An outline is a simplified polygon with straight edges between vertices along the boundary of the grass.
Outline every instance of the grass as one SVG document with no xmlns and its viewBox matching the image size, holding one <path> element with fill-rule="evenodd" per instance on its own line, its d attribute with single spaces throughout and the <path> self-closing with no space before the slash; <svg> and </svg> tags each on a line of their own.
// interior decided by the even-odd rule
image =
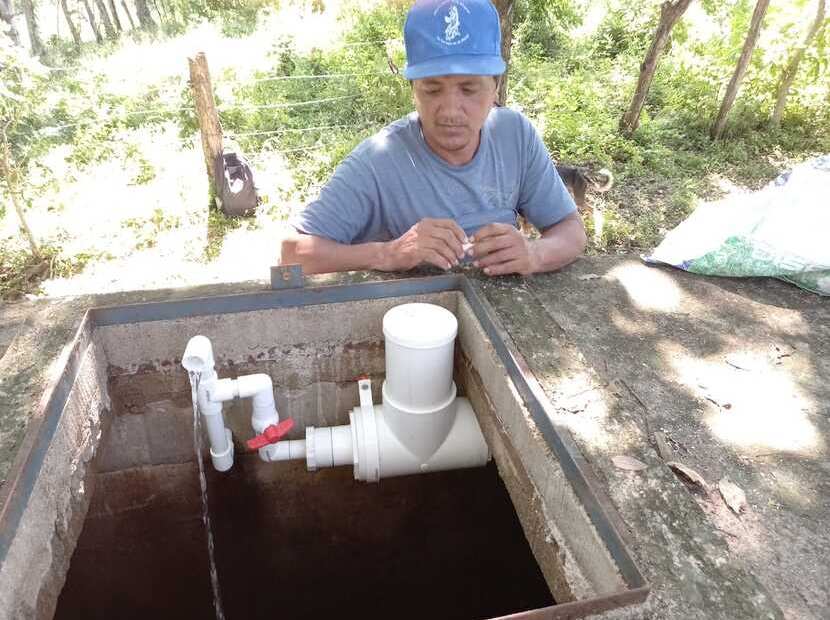
<svg viewBox="0 0 830 620">
<path fill-rule="evenodd" d="M 41 289 L 47 294 L 186 283 L 193 277 L 219 280 L 242 276 L 245 267 L 265 270 L 276 261 L 277 240 L 289 230 L 285 220 L 314 196 L 339 162 L 362 139 L 411 109 L 408 83 L 388 70 L 388 54 L 399 68 L 404 62 L 402 45 L 377 43 L 399 35 L 406 3 L 340 6 L 331 0 L 324 11 L 308 11 L 298 2 L 173 29 L 165 37 L 134 36 L 97 48 L 89 45 L 77 59 L 63 48 L 53 48 L 54 61 L 79 67 L 53 76 L 39 118 L 55 129 L 45 133 L 25 191 L 31 228 L 51 252 L 48 268 L 29 262 L 12 212 L 0 220 L 0 296 L 9 297 Z M 564 163 L 612 168 L 616 185 L 607 195 L 588 195 L 594 213 L 601 215 L 602 232 L 588 213 L 593 252 L 648 251 L 699 203 L 731 192 L 758 189 L 791 164 L 814 154 L 830 152 L 830 89 L 826 67 L 801 78 L 781 129 L 765 126 L 774 72 L 761 73 L 757 60 L 730 119 L 725 139 L 713 144 L 708 137 L 708 124 L 718 104 L 717 94 L 732 65 L 734 51 L 725 43 L 707 45 L 695 23 L 679 32 L 656 76 L 639 130 L 631 137 L 620 136 L 616 126 L 630 95 L 651 21 L 625 7 L 596 18 L 593 29 L 573 11 L 561 13 L 556 28 L 533 13 L 527 23 L 517 25 L 511 66 L 509 103 L 533 119 L 555 159 Z M 211 209 L 204 164 L 187 81 L 187 56 L 197 49 L 206 51 L 227 142 L 250 158 L 264 202 L 252 220 L 230 219 Z M 765 54 L 779 53 L 772 33 Z M 118 270 L 138 274 L 135 279 L 111 275 Z M 306 101 L 350 97 L 308 106 Z M 645 23 L 633 32 L 626 19 Z M 774 19 L 764 32 L 775 32 Z"/>
</svg>

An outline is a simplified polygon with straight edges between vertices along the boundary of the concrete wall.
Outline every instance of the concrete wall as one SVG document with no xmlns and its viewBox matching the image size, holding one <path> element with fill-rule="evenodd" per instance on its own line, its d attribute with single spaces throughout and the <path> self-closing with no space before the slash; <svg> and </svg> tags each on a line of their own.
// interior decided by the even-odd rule
<svg viewBox="0 0 830 620">
<path fill-rule="evenodd" d="M 140 466 L 192 462 L 192 411 L 187 377 L 179 363 L 188 339 L 199 332 L 213 341 L 220 377 L 266 371 L 274 380 L 281 417 L 293 417 L 297 424 L 293 437 L 303 437 L 303 427 L 348 423 L 348 411 L 358 403 L 356 380 L 362 374 L 372 375 L 377 403 L 384 371 L 382 316 L 393 306 L 410 301 L 436 302 L 456 313 L 459 319 L 456 377 L 459 387 L 471 400 L 532 549 L 555 599 L 566 601 L 625 589 L 614 564 L 570 487 L 554 455 L 550 453 L 466 301 L 459 292 L 414 297 L 353 302 L 111 326 L 98 328 L 90 345 L 10 553 L 0 572 L 0 617 L 51 617 L 89 501 L 89 462 L 96 450 L 95 471 L 112 472 Z M 249 403 L 235 403 L 225 410 L 237 443 L 251 436 Z M 112 415 L 104 415 L 110 408 L 108 381 L 112 400 Z"/>
<path fill-rule="evenodd" d="M 622 590 L 626 588 L 611 557 L 566 478 L 558 461 L 544 441 L 499 358 L 465 300 L 461 299 L 458 308 L 460 344 L 465 357 L 458 372 L 476 412 L 503 479 L 510 493 L 534 553 L 557 600 L 581 599 Z"/>
<path fill-rule="evenodd" d="M 90 466 L 110 404 L 107 389 L 106 362 L 99 342 L 94 336 L 83 355 L 78 374 L 34 485 L 33 492 L 20 520 L 6 558 L 0 567 L 0 617 L 21 620 L 33 618 L 51 618 L 82 526 L 93 490 L 91 484 L 94 477 Z"/>
</svg>

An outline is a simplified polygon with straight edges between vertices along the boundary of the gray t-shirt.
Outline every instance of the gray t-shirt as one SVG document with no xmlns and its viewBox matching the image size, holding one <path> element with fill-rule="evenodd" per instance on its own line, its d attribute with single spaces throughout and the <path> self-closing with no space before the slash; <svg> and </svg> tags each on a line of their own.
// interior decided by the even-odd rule
<svg viewBox="0 0 830 620">
<path fill-rule="evenodd" d="M 577 208 L 558 174 L 537 131 L 523 114 L 507 108 L 493 108 L 482 127 L 480 145 L 471 162 L 458 166 L 449 164 L 434 153 L 426 144 L 416 112 L 391 124 L 357 146 L 341 163 L 318 197 L 290 222 L 298 231 L 328 238 L 346 244 L 391 240 L 399 237 L 425 217 L 454 219 L 470 236 L 489 222 L 516 224 L 517 213 L 521 213 L 537 228 L 543 229 L 559 221 Z"/>
</svg>

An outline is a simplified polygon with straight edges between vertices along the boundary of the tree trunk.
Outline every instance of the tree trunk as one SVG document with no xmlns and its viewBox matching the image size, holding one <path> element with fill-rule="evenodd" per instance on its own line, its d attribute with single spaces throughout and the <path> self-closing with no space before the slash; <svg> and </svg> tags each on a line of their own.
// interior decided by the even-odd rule
<svg viewBox="0 0 830 620">
<path fill-rule="evenodd" d="M 772 117 L 772 123 L 775 127 L 779 125 L 784 111 L 791 86 L 797 74 L 798 67 L 803 57 L 804 53 L 809 47 L 813 39 L 822 27 L 824 21 L 826 8 L 825 4 L 825 0 L 819 0 L 815 19 L 812 23 L 803 41 L 793 52 L 785 68 L 782 73 L 781 80 L 778 86 L 775 105 Z"/>
<path fill-rule="evenodd" d="M 89 0 L 82 0 L 88 17 L 88 20 L 92 29 L 97 43 L 103 43 L 103 38 L 96 22 Z"/>
<path fill-rule="evenodd" d="M 44 51 L 43 45 L 39 33 L 39 29 L 37 23 L 37 17 L 33 0 L 22 0 L 22 5 L 27 25 L 32 54 L 36 56 L 41 56 Z"/>
<path fill-rule="evenodd" d="M 0 19 L 8 25 L 8 34 L 14 44 L 19 46 L 21 44 L 19 34 L 13 23 L 13 8 L 10 0 L 0 0 Z"/>
<path fill-rule="evenodd" d="M 147 2 L 147 0 L 135 0 L 135 3 L 138 20 L 142 28 L 149 30 L 156 30 L 157 26 L 151 15 Z"/>
<path fill-rule="evenodd" d="M 159 19 L 159 23 L 162 24 L 166 21 L 166 16 L 161 10 L 159 5 L 160 3 L 155 0 L 151 0 L 153 6 L 154 7 Z"/>
<path fill-rule="evenodd" d="M 128 6 L 126 0 L 121 0 L 122 5 L 124 10 L 127 15 L 129 22 L 130 22 L 131 30 L 135 30 L 136 28 L 135 23 L 133 19 Z"/>
<path fill-rule="evenodd" d="M 734 73 L 729 83 L 717 117 L 711 129 L 710 136 L 715 140 L 720 138 L 725 127 L 728 114 L 736 98 L 740 85 L 745 74 L 758 38 L 764 17 L 770 0 L 758 0 L 752 17 L 748 34 L 746 39 Z"/>
<path fill-rule="evenodd" d="M 103 0 L 94 0 L 101 17 L 107 37 L 112 40 L 118 37 L 111 20 L 106 6 Z"/>
<path fill-rule="evenodd" d="M 630 135 L 637 129 L 642 109 L 656 70 L 658 62 L 667 44 L 672 29 L 685 12 L 692 0 L 668 0 L 661 5 L 659 22 L 650 47 L 640 68 L 640 73 L 633 97 L 630 105 L 620 121 L 620 129 L 625 135 Z"/>
<path fill-rule="evenodd" d="M 82 42 L 79 30 L 73 21 L 71 12 L 68 6 L 68 0 L 60 0 L 60 4 L 76 47 L 80 47 Z"/>
<path fill-rule="evenodd" d="M 196 113 L 199 124 L 206 166 L 211 185 L 211 192 L 213 191 L 214 171 L 215 162 L 222 153 L 222 130 L 217 111 L 207 62 L 204 53 L 200 52 L 194 57 L 188 58 L 190 74 L 190 84 L 192 88 Z"/>
<path fill-rule="evenodd" d="M 28 242 L 33 256 L 39 259 L 40 253 L 38 245 L 25 217 L 23 206 L 20 198 L 19 179 L 19 173 L 12 168 L 10 148 L 6 137 L 5 130 L 3 130 L 2 139 L 3 137 L 2 148 L 0 151 L 0 174 L 5 181 L 7 189 L 11 196 L 14 207 L 20 221 L 21 227 Z"/>
<path fill-rule="evenodd" d="M 502 37 L 501 46 L 501 53 L 507 67 L 501 78 L 498 95 L 498 105 L 506 105 L 508 81 L 508 75 L 512 44 L 512 28 L 513 12 L 515 4 L 515 0 L 495 0 L 495 5 L 499 13 L 500 19 Z"/>
<path fill-rule="evenodd" d="M 115 0 L 109 0 L 109 5 L 112 19 L 116 28 L 118 32 L 123 32 L 123 30 L 118 14 L 115 2 Z"/>
</svg>

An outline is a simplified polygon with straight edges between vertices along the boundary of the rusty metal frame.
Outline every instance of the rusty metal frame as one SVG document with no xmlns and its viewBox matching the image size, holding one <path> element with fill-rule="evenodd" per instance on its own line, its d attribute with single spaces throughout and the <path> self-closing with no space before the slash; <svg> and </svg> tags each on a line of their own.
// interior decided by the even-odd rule
<svg viewBox="0 0 830 620">
<path fill-rule="evenodd" d="M 96 308 L 87 311 L 73 340 L 63 351 L 56 366 L 59 372 L 51 378 L 38 409 L 40 415 L 31 422 L 0 496 L 0 565 L 5 560 L 13 537 L 33 490 L 39 472 L 87 348 L 97 327 L 103 326 L 279 308 L 408 296 L 454 291 L 462 293 L 495 349 L 545 440 L 561 464 L 564 472 L 619 569 L 627 589 L 604 595 L 503 616 L 499 620 L 563 620 L 581 617 L 645 601 L 651 590 L 617 529 L 622 525 L 621 519 L 567 430 L 552 423 L 552 406 L 476 281 L 460 274 L 304 288 L 296 273 L 287 272 L 290 277 L 281 279 L 298 287 L 263 292 Z"/>
</svg>

